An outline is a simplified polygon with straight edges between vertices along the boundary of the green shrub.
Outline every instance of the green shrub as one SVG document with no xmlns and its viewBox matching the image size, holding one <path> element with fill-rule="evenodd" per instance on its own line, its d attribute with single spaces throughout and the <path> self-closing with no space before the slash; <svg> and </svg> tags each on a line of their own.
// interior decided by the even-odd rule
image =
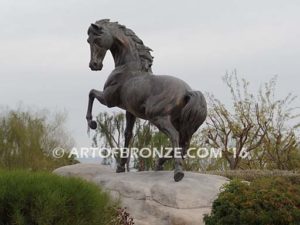
<svg viewBox="0 0 300 225">
<path fill-rule="evenodd" d="M 224 171 L 209 171 L 203 172 L 201 173 L 212 174 L 226 177 L 230 179 L 237 179 L 249 181 L 251 182 L 257 179 L 262 178 L 266 178 L 283 177 L 295 184 L 300 184 L 300 171 L 277 170 L 276 170 L 228 170 Z"/>
<path fill-rule="evenodd" d="M 100 190 L 96 185 L 88 183 L 78 178 L 74 178 L 60 177 L 56 175 L 44 173 L 34 173 L 18 171 L 10 172 L 0 172 L 0 224 L 3 225 L 108 225 L 116 214 L 116 203 L 112 201 L 108 194 Z"/>
<path fill-rule="evenodd" d="M 211 215 L 205 215 L 204 220 L 206 225 L 300 225 L 300 184 L 293 184 L 287 179 L 280 177 L 277 178 L 264 178 L 255 180 L 249 184 L 236 180 L 231 181 L 230 183 L 224 186 L 224 191 L 220 193 L 219 197 L 214 201 Z"/>
</svg>

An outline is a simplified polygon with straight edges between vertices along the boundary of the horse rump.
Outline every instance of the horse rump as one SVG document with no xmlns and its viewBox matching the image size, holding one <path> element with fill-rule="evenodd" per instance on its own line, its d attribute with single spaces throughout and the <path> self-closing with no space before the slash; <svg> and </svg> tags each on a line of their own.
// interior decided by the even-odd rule
<svg viewBox="0 0 300 225">
<path fill-rule="evenodd" d="M 199 91 L 190 91 L 185 95 L 186 105 L 182 108 L 181 112 L 180 123 L 180 134 L 190 139 L 192 136 L 203 123 L 205 121 L 207 114 L 207 104 L 204 95 Z"/>
</svg>

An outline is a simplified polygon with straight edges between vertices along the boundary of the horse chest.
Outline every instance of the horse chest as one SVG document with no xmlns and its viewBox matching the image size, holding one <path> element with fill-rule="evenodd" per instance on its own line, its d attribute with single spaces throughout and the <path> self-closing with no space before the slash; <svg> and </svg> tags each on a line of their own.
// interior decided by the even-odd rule
<svg viewBox="0 0 300 225">
<path fill-rule="evenodd" d="M 112 73 L 107 80 L 104 86 L 104 88 L 103 93 L 106 104 L 109 107 L 113 107 L 117 106 L 121 107 L 120 91 L 125 81 L 124 82 L 124 77 L 122 73 Z"/>
</svg>

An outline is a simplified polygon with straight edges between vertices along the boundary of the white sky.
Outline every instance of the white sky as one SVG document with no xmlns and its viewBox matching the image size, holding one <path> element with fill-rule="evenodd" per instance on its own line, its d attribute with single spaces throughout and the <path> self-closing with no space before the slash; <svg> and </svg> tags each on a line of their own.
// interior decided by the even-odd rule
<svg viewBox="0 0 300 225">
<path fill-rule="evenodd" d="M 118 1 L 110 0 L 0 0 L 0 104 L 14 108 L 20 103 L 42 109 L 47 108 L 53 111 L 68 111 L 69 117 L 68 126 L 79 147 L 91 144 L 86 132 L 87 127 L 85 119 L 88 91 L 93 88 L 101 89 L 113 66 L 112 58 L 108 53 L 102 72 L 93 72 L 88 69 L 89 55 L 86 31 L 91 22 L 105 18 L 120 22 L 136 32 L 146 45 L 153 49 L 154 62 L 153 73 L 174 75 L 185 80 L 195 89 L 213 93 L 223 101 L 229 102 L 229 94 L 221 80 L 226 71 L 237 69 L 239 75 L 250 81 L 254 90 L 263 82 L 267 81 L 274 75 L 279 75 L 278 95 L 282 96 L 291 91 L 299 96 L 300 46 L 300 0 L 254 0 L 250 1 L 232 0 L 213 0 L 209 1 L 197 0 L 190 1 L 160 0 L 143 1 L 139 0 Z M 96 103 L 94 109 L 94 115 L 109 109 Z"/>
</svg>

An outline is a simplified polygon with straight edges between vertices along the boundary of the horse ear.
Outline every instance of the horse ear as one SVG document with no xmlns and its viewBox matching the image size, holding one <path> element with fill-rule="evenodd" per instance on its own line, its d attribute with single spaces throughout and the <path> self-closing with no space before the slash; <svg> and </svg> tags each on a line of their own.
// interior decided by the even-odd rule
<svg viewBox="0 0 300 225">
<path fill-rule="evenodd" d="M 95 31 L 101 31 L 102 28 L 96 24 L 92 23 L 91 26 Z"/>
</svg>

